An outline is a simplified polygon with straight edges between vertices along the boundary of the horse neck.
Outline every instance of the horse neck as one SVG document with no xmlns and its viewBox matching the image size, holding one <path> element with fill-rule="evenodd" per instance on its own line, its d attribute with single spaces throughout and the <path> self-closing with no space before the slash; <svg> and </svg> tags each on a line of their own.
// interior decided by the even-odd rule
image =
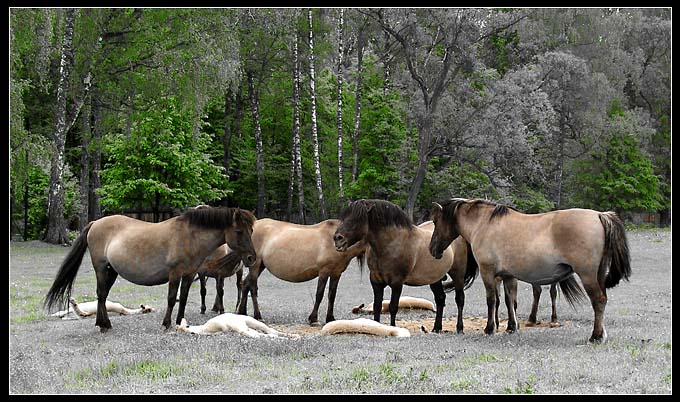
<svg viewBox="0 0 680 402">
<path fill-rule="evenodd" d="M 391 250 L 385 245 L 391 242 L 397 236 L 410 237 L 413 235 L 413 231 L 407 228 L 394 226 L 393 227 L 387 226 L 374 231 L 370 227 L 365 240 L 367 244 L 368 244 L 376 255 L 380 255 L 386 252 L 393 254 L 395 250 Z M 407 238 L 407 242 L 411 242 L 411 240 Z M 404 251 L 402 248 L 400 252 Z"/>
<path fill-rule="evenodd" d="M 466 241 L 471 242 L 471 240 L 479 229 L 483 222 L 488 222 L 491 213 L 494 208 L 481 204 L 476 204 L 463 210 L 459 208 L 457 223 L 458 223 L 458 232 Z"/>
</svg>

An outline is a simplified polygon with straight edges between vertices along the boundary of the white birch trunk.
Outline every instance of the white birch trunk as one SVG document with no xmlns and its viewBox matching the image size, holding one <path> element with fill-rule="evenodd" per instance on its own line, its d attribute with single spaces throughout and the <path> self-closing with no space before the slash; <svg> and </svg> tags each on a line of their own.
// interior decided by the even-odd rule
<svg viewBox="0 0 680 402">
<path fill-rule="evenodd" d="M 256 214 L 259 217 L 263 217 L 265 212 L 266 192 L 265 194 L 263 150 L 259 111 L 259 101 L 255 92 L 252 73 L 248 72 L 247 75 L 249 94 L 253 118 L 255 139 L 256 143 L 256 164 L 258 187 L 257 207 Z"/>
<path fill-rule="evenodd" d="M 319 147 L 317 127 L 316 107 L 315 84 L 314 53 L 312 15 L 312 10 L 308 9 L 309 35 L 309 43 L 310 51 L 309 55 L 310 71 L 311 106 L 312 138 L 314 165 L 318 198 L 320 210 L 320 219 L 323 220 L 327 219 L 325 204 L 323 193 L 322 180 L 320 166 Z"/>
<path fill-rule="evenodd" d="M 337 77 L 338 82 L 337 97 L 337 111 L 336 116 L 338 137 L 337 135 L 338 157 L 338 178 L 339 182 L 338 197 L 341 202 L 344 200 L 343 157 L 343 141 L 342 118 L 342 105 L 343 65 L 343 54 L 344 50 L 343 35 L 344 10 L 341 7 L 340 12 L 338 26 L 338 54 Z"/>
</svg>

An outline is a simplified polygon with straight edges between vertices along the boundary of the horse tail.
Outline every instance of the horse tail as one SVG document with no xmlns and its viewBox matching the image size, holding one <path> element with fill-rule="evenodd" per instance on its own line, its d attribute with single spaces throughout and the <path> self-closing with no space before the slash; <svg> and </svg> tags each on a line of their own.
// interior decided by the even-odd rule
<svg viewBox="0 0 680 402">
<path fill-rule="evenodd" d="M 572 308 L 576 309 L 576 304 L 582 302 L 586 300 L 586 296 L 582 288 L 576 280 L 573 274 L 567 278 L 559 282 L 560 288 L 566 299 Z"/>
<path fill-rule="evenodd" d="M 55 304 L 59 306 L 66 306 L 71 298 L 72 288 L 84 255 L 88 247 L 87 236 L 93 222 L 85 226 L 81 233 L 74 243 L 71 249 L 62 263 L 54 282 L 47 294 L 43 305 L 50 311 Z"/>
<path fill-rule="evenodd" d="M 472 251 L 471 244 L 468 242 L 466 242 L 467 248 L 467 256 L 466 269 L 464 277 L 464 290 L 467 290 L 473 283 L 479 271 L 479 267 L 477 262 Z"/>
<path fill-rule="evenodd" d="M 222 274 L 225 276 L 230 276 L 240 269 L 239 264 L 241 262 L 241 258 L 237 252 L 233 251 L 216 259 L 208 262 L 206 265 L 207 268 L 206 273 L 216 274 Z"/>
<path fill-rule="evenodd" d="M 363 272 L 366 261 L 365 255 L 365 251 L 357 255 L 356 257 L 358 261 L 360 270 L 360 274 L 363 275 Z"/>
<path fill-rule="evenodd" d="M 604 252 L 599 267 L 598 278 L 602 277 L 609 266 L 604 282 L 605 288 L 611 288 L 617 285 L 622 278 L 628 281 L 631 274 L 630 259 L 627 238 L 624 225 L 620 218 L 613 211 L 600 213 L 599 217 L 604 229 L 605 234 L 604 241 Z"/>
</svg>

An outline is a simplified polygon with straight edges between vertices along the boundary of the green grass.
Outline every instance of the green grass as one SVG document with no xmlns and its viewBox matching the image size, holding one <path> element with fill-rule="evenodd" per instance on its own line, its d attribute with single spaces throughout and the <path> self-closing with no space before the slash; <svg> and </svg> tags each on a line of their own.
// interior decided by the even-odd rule
<svg viewBox="0 0 680 402">
<path fill-rule="evenodd" d="M 509 394 L 534 394 L 535 392 L 534 387 L 536 380 L 535 376 L 531 373 L 526 381 L 517 381 L 517 385 L 514 389 L 507 386 L 504 389 L 504 393 Z"/>
<path fill-rule="evenodd" d="M 169 377 L 181 375 L 185 369 L 169 362 L 160 362 L 148 360 L 142 360 L 140 361 L 124 364 L 114 362 L 110 362 L 96 369 L 87 368 L 77 371 L 68 373 L 66 383 L 67 387 L 79 389 L 88 388 L 92 384 L 97 384 L 101 380 L 109 381 L 118 377 L 139 378 L 145 378 L 154 381 L 162 381 L 168 379 Z"/>
<path fill-rule="evenodd" d="M 464 391 L 472 389 L 478 382 L 476 380 L 472 380 L 468 378 L 460 378 L 462 379 L 457 379 L 451 382 L 450 384 L 450 388 L 452 392 Z"/>
</svg>

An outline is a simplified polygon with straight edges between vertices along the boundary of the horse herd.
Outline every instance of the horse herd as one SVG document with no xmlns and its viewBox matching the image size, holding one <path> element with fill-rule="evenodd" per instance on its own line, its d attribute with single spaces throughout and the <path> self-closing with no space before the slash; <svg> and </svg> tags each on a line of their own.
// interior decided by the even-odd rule
<svg viewBox="0 0 680 402">
<path fill-rule="evenodd" d="M 445 292 L 454 289 L 458 311 L 456 330 L 463 333 L 464 292 L 479 273 L 485 286 L 488 312 L 485 334 L 493 334 L 498 328 L 499 289 L 503 281 L 508 317 L 507 333 L 517 331 L 517 280 L 533 284 L 534 300 L 530 321 L 535 322 L 540 286 L 550 284 L 553 303 L 552 320 L 556 319 L 554 301 L 557 283 L 568 302 L 573 304 L 586 297 L 575 276 L 579 277 L 594 310 L 594 324 L 590 342 L 601 343 L 608 338 L 602 318 L 607 300 L 606 291 L 631 275 L 629 252 L 624 225 L 615 213 L 581 209 L 560 210 L 538 214 L 525 214 L 503 205 L 484 200 L 456 198 L 433 204 L 431 220 L 416 226 L 399 206 L 385 200 L 365 199 L 354 201 L 341 211 L 338 219 L 329 219 L 313 225 L 301 225 L 267 218 L 258 219 L 249 211 L 237 208 L 199 206 L 160 223 L 150 223 L 120 215 L 107 216 L 89 223 L 82 231 L 65 258 L 45 299 L 46 309 L 68 305 L 78 270 L 85 252 L 89 250 L 96 277 L 97 289 L 96 325 L 103 333 L 112 327 L 105 308 L 108 294 L 118 275 L 135 284 L 151 286 L 169 283 L 167 305 L 162 325 L 170 328 L 172 312 L 180 292 L 176 324 L 182 324 L 189 289 L 197 274 L 201 282 L 201 313 L 205 312 L 206 276 L 216 277 L 217 294 L 213 310 L 223 314 L 223 279 L 236 273 L 238 300 L 235 313 L 246 316 L 249 293 L 253 303 L 253 319 L 262 320 L 257 298 L 259 277 L 265 268 L 280 280 L 302 282 L 318 278 L 315 302 L 308 319 L 310 325 L 318 325 L 318 310 L 330 278 L 326 323 L 334 321 L 334 303 L 340 277 L 354 257 L 358 258 L 361 266 L 367 265 L 373 293 L 373 319 L 379 323 L 385 286 L 391 288 L 389 307 L 390 325 L 394 327 L 403 286 L 429 286 L 434 295 L 436 314 L 433 332 L 441 332 Z M 241 263 L 249 268 L 244 278 Z"/>
</svg>

